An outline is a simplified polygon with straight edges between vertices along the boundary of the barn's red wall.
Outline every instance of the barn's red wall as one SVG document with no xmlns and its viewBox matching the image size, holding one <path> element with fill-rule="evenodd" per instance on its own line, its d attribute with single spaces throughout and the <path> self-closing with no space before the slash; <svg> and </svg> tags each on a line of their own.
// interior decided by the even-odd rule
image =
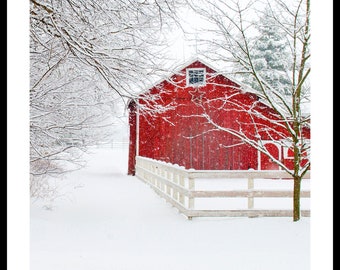
<svg viewBox="0 0 340 270">
<path fill-rule="evenodd" d="M 138 155 L 152 158 L 195 169 L 237 170 L 258 169 L 258 155 L 257 150 L 243 143 L 236 137 L 226 132 L 217 130 L 203 117 L 198 116 L 203 113 L 203 109 L 193 102 L 195 96 L 197 101 L 201 98 L 206 102 L 205 109 L 213 120 L 221 126 L 236 129 L 242 128 L 249 137 L 255 134 L 253 125 L 249 125 L 250 117 L 246 112 L 239 110 L 240 106 L 251 106 L 259 99 L 255 94 L 242 92 L 238 89 L 238 85 L 221 75 L 216 76 L 216 72 L 198 61 L 190 65 L 177 74 L 170 78 L 175 84 L 164 81 L 144 95 L 159 93 L 161 97 L 154 103 L 165 108 L 174 108 L 160 113 L 154 112 L 152 117 L 148 114 L 141 113 L 139 117 L 139 151 Z M 186 87 L 185 69 L 193 67 L 205 67 L 207 74 L 207 84 L 196 89 L 192 87 Z M 259 102 L 258 110 L 269 118 L 274 118 L 275 116 L 269 107 Z M 264 140 L 275 139 L 282 139 L 279 135 L 271 131 L 269 135 L 263 132 L 260 137 Z M 261 164 L 261 169 L 273 169 L 273 164 L 267 161 Z M 256 123 L 268 125 L 270 122 L 259 118 L 255 119 Z M 224 104 L 220 97 L 225 97 L 233 102 Z M 151 108 L 141 99 L 139 100 L 141 111 L 145 105 Z M 129 156 L 129 172 L 132 171 L 133 162 Z M 275 126 L 276 130 L 284 134 L 287 130 Z M 135 139 L 134 135 L 130 133 L 130 141 Z M 130 122 L 130 126 L 133 130 L 136 126 Z M 135 148 L 131 147 L 131 151 L 132 155 Z"/>
<path fill-rule="evenodd" d="M 130 102 L 128 107 L 129 111 L 129 133 L 130 131 L 129 138 L 129 150 L 128 169 L 128 175 L 135 175 L 135 166 L 136 146 L 136 103 L 132 101 L 133 102 Z"/>
</svg>

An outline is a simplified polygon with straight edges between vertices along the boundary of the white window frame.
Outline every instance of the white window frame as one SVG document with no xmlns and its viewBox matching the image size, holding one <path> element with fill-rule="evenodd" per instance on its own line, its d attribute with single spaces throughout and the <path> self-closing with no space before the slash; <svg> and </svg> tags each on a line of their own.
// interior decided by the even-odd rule
<svg viewBox="0 0 340 270">
<path fill-rule="evenodd" d="M 278 160 L 282 160 L 282 156 L 281 145 L 280 141 L 270 140 L 261 140 L 261 143 L 259 140 L 258 143 L 259 145 L 263 144 L 263 146 L 267 144 L 273 144 L 277 147 L 278 151 Z M 261 170 L 262 163 L 261 160 L 261 152 L 262 151 L 258 150 L 258 170 Z M 280 165 L 279 168 L 280 171 L 282 169 Z"/>
<path fill-rule="evenodd" d="M 289 149 L 291 149 L 290 147 L 286 146 L 284 146 L 283 149 L 283 155 L 284 159 L 294 159 L 294 156 L 289 155 L 288 152 L 289 154 Z"/>
<path fill-rule="evenodd" d="M 284 159 L 294 159 L 294 156 L 292 156 L 288 154 L 290 152 L 288 152 L 290 148 L 293 152 L 292 145 L 291 143 L 290 146 L 284 146 L 283 149 L 283 155 Z M 309 139 L 305 139 L 304 140 L 309 142 L 307 143 L 311 143 L 308 141 L 310 141 Z"/>
<path fill-rule="evenodd" d="M 204 68 L 188 68 L 186 71 L 186 85 L 189 86 L 202 86 L 206 85 L 206 69 Z M 190 83 L 190 74 L 189 76 L 190 71 L 203 71 L 203 81 L 198 82 L 196 83 Z"/>
</svg>

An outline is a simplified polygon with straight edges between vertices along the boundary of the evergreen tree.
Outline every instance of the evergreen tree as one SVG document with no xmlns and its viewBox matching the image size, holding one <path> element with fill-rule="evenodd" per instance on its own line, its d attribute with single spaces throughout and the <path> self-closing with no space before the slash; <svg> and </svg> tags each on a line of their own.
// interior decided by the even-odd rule
<svg viewBox="0 0 340 270">
<path fill-rule="evenodd" d="M 251 51 L 254 67 L 263 80 L 283 94 L 287 95 L 290 92 L 291 86 L 290 76 L 291 64 L 290 54 L 287 50 L 289 47 L 286 41 L 285 33 L 279 29 L 282 29 L 277 26 L 277 22 L 270 13 L 270 9 L 267 8 L 256 24 L 256 27 L 258 34 L 253 44 Z M 254 89 L 259 90 L 259 85 L 253 76 L 249 76 L 246 73 L 242 78 L 243 81 Z"/>
</svg>

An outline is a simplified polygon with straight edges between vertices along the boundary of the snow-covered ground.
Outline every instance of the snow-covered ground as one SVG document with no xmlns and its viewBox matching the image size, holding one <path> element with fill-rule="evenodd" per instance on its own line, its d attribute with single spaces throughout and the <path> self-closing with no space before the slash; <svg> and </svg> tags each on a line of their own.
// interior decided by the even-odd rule
<svg viewBox="0 0 340 270">
<path fill-rule="evenodd" d="M 30 212 L 30 270 L 145 270 L 187 270 L 191 269 L 236 270 L 311 270 L 310 235 L 310 218 L 302 217 L 300 221 L 294 222 L 289 218 L 195 218 L 188 220 L 144 183 L 133 176 L 127 176 L 127 148 L 94 148 L 88 156 L 88 167 L 69 175 L 58 184 L 60 196 L 51 201 L 32 201 Z"/>
<path fill-rule="evenodd" d="M 167 269 L 195 269 L 224 270 L 285 269 L 289 263 L 289 270 L 299 269 L 309 269 L 309 256 L 312 263 L 312 270 L 332 270 L 332 238 L 333 174 L 333 49 L 333 8 L 332 1 L 324 1 L 312 0 L 313 11 L 312 30 L 313 59 L 312 86 L 312 116 L 313 140 L 312 155 L 313 161 L 312 182 L 312 216 L 295 223 L 285 218 L 245 219 L 240 218 L 222 219 L 194 219 L 189 222 L 177 214 L 175 210 L 153 194 L 151 190 L 133 177 L 127 177 L 123 168 L 119 168 L 115 163 L 120 162 L 125 166 L 124 155 L 107 165 L 107 178 L 99 167 L 96 171 L 94 159 L 87 169 L 69 176 L 63 183 L 66 193 L 52 204 L 46 204 L 46 209 L 41 208 L 41 203 L 32 204 L 30 216 L 28 196 L 29 150 L 29 94 L 27 90 L 29 85 L 29 23 L 29 1 L 7 1 L 7 26 L 8 31 L 7 70 L 7 150 L 7 226 L 7 248 L 8 270 L 28 270 L 27 257 L 31 256 L 31 270 L 64 270 L 108 269 L 112 270 L 133 269 L 147 269 L 146 265 L 162 266 L 158 270 Z M 138 192 L 139 201 L 135 200 L 126 204 L 128 198 L 118 202 L 126 211 L 118 212 L 113 195 L 123 197 L 124 186 L 129 184 L 129 198 Z M 110 185 L 100 185 L 100 195 L 90 190 L 93 186 L 105 182 Z M 133 213 L 127 212 L 132 203 L 137 205 Z M 31 248 L 27 247 L 28 237 L 31 242 Z M 309 244 L 313 250 L 309 255 Z M 108 192 L 112 193 L 111 197 L 106 197 Z M 140 212 L 140 207 L 144 207 L 144 212 Z M 87 203 L 92 207 L 85 207 Z"/>
</svg>

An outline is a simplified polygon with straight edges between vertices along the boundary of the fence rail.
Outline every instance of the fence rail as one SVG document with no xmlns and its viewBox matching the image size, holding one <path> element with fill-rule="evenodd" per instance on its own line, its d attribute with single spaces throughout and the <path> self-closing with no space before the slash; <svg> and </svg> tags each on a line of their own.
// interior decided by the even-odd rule
<svg viewBox="0 0 340 270">
<path fill-rule="evenodd" d="M 292 186 L 293 182 L 291 175 L 284 171 L 259 171 L 251 170 L 247 171 L 203 170 L 187 170 L 183 167 L 143 157 L 136 156 L 136 176 L 143 181 L 152 187 L 156 193 L 170 203 L 189 219 L 193 217 L 257 217 L 261 216 L 270 217 L 274 217 L 293 216 L 292 204 L 286 209 L 268 209 L 268 207 L 255 207 L 255 199 L 260 198 L 264 199 L 273 198 L 280 200 L 293 197 L 293 190 Z M 202 199 L 208 200 L 215 199 L 240 199 L 247 200 L 239 205 L 225 203 L 224 209 L 217 209 L 216 205 L 204 210 L 204 202 L 197 203 Z M 301 189 L 300 195 L 301 199 L 305 198 L 310 199 L 310 189 Z M 310 209 L 301 209 L 301 216 L 310 217 Z M 222 185 L 231 181 L 231 188 L 227 189 L 217 186 L 216 182 Z M 308 181 L 307 185 L 309 184 L 310 176 L 310 171 L 304 175 L 303 181 Z M 290 188 L 285 187 L 277 189 L 279 183 L 284 183 L 284 187 L 289 182 Z M 256 187 L 261 179 L 260 188 Z M 219 187 L 212 190 L 215 186 Z"/>
<path fill-rule="evenodd" d="M 98 148 L 124 148 L 128 147 L 129 143 L 128 141 L 110 141 L 108 142 L 104 142 L 97 145 L 95 146 Z"/>
</svg>

